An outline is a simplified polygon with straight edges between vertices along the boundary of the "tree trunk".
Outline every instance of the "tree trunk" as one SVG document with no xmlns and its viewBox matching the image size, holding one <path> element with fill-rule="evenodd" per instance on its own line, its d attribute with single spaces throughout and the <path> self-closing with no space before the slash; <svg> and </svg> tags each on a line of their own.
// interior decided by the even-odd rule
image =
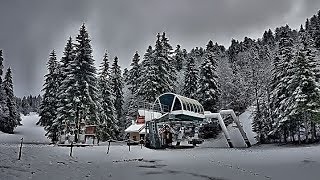
<svg viewBox="0 0 320 180">
<path fill-rule="evenodd" d="M 287 133 L 288 132 L 284 131 L 284 137 L 283 135 L 284 139 L 284 143 L 287 143 Z"/>
<path fill-rule="evenodd" d="M 312 143 L 315 142 L 315 129 L 314 126 L 315 128 L 315 123 L 311 121 L 311 139 Z"/>
<path fill-rule="evenodd" d="M 292 142 L 295 142 L 295 135 L 294 137 L 295 134 L 293 129 L 291 132 Z"/>
<path fill-rule="evenodd" d="M 318 140 L 316 128 L 316 123 L 313 122 L 313 128 L 312 126 L 314 135 L 316 142 Z"/>
</svg>

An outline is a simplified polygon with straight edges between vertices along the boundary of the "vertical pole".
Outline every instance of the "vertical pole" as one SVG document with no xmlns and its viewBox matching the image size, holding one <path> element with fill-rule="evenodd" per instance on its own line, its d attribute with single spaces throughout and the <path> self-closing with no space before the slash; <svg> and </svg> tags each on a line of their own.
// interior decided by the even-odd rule
<svg viewBox="0 0 320 180">
<path fill-rule="evenodd" d="M 130 138 L 128 141 L 129 150 L 130 152 Z"/>
<path fill-rule="evenodd" d="M 111 140 L 109 140 L 108 144 L 107 155 L 109 152 L 110 148 Z"/>
<path fill-rule="evenodd" d="M 22 151 L 23 139 L 24 138 L 21 138 L 21 142 L 19 151 L 19 155 L 18 160 L 22 159 L 21 158 L 22 153 L 21 155 Z"/>
<path fill-rule="evenodd" d="M 72 157 L 73 146 L 73 142 L 71 142 L 71 143 L 70 156 Z"/>
</svg>

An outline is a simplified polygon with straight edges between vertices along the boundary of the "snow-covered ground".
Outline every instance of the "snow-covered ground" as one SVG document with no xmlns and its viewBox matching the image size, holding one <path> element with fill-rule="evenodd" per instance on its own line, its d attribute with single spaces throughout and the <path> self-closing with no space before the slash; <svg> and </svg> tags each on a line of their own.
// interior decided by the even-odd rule
<svg viewBox="0 0 320 180">
<path fill-rule="evenodd" d="M 319 179 L 318 170 L 320 166 L 320 146 L 316 145 L 300 147 L 281 147 L 274 145 L 255 146 L 251 148 L 227 148 L 223 137 L 218 140 L 205 142 L 205 144 L 194 149 L 174 150 L 153 150 L 138 146 L 132 146 L 130 152 L 127 145 L 115 144 L 111 146 L 109 155 L 106 152 L 108 147 L 103 145 L 99 146 L 74 148 L 73 157 L 69 157 L 69 148 L 47 145 L 48 141 L 44 136 L 44 132 L 41 127 L 34 126 L 38 119 L 37 115 L 33 115 L 28 117 L 23 117 L 23 126 L 16 128 L 17 134 L 13 135 L 0 134 L 0 180 L 15 179 L 105 179 L 124 180 L 128 179 L 132 180 L 149 179 L 155 180 L 172 179 L 198 180 L 241 179 L 247 180 L 264 179 L 298 179 L 315 180 Z M 24 145 L 21 161 L 17 160 L 18 156 L 20 137 L 24 137 L 28 143 Z M 243 142 L 237 139 L 236 131 L 231 132 L 234 142 L 240 146 Z M 240 118 L 245 128 L 246 124 L 242 120 L 249 116 L 250 112 L 246 112 Z M 253 132 L 247 132 L 249 137 L 254 137 L 248 134 Z"/>
<path fill-rule="evenodd" d="M 35 113 L 30 113 L 30 115 L 28 116 L 21 116 L 23 126 L 19 126 L 14 130 L 14 134 L 5 134 L 0 131 L 0 143 L 3 143 L 16 144 L 21 142 L 21 138 L 24 138 L 24 142 L 28 144 L 49 144 L 50 140 L 46 138 L 44 129 L 40 126 L 36 126 L 37 121 L 39 120 L 39 116 Z"/>
</svg>

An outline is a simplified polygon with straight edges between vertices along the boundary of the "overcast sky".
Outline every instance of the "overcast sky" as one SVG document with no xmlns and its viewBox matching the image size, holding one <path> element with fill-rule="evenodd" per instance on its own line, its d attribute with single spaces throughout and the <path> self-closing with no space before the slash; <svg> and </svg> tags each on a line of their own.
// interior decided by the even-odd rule
<svg viewBox="0 0 320 180">
<path fill-rule="evenodd" d="M 156 1 L 150 0 L 40 0 L 7 0 L 0 3 L 0 49 L 4 49 L 5 67 L 12 66 L 15 92 L 17 96 L 30 95 L 35 95 L 40 93 L 46 72 L 46 65 L 50 51 L 56 49 L 59 60 L 69 35 L 75 38 L 82 23 L 86 23 L 92 41 L 93 55 L 96 60 L 96 66 L 100 63 L 105 49 L 109 50 L 109 57 L 118 56 L 121 67 L 128 67 L 134 53 L 137 50 L 142 56 L 148 45 L 154 45 L 156 32 L 166 31 L 173 47 L 179 44 L 188 50 L 197 46 L 205 46 L 209 39 L 229 47 L 232 38 L 241 40 L 246 36 L 253 38 L 259 38 L 265 30 L 287 24 L 294 28 L 298 28 L 301 23 L 314 14 L 320 9 L 320 0 L 314 0 L 160 0 Z"/>
</svg>

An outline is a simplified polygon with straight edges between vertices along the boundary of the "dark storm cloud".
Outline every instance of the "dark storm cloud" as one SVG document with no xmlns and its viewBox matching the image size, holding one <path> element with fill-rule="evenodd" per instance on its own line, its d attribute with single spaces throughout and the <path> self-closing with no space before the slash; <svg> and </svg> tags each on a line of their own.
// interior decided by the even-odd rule
<svg viewBox="0 0 320 180">
<path fill-rule="evenodd" d="M 3 2 L 0 7 L 0 48 L 4 50 L 6 66 L 12 66 L 14 71 L 15 90 L 18 97 L 30 93 L 35 94 L 39 93 L 43 83 L 43 76 L 46 72 L 45 65 L 47 61 L 49 52 L 53 49 L 57 49 L 60 58 L 67 37 L 76 35 L 82 22 L 87 24 L 92 41 L 92 45 L 94 49 L 94 58 L 100 63 L 105 48 L 110 52 L 110 59 L 117 55 L 123 67 L 127 67 L 135 51 L 139 50 L 141 57 L 148 45 L 154 45 L 155 36 L 157 32 L 166 31 L 173 46 L 179 43 L 185 48 L 189 49 L 195 46 L 203 46 L 211 39 L 228 46 L 231 38 L 242 39 L 246 36 L 256 38 L 260 37 L 264 30 L 269 28 L 273 29 L 276 27 L 287 23 L 295 28 L 307 18 L 316 13 L 320 6 L 319 0 L 185 0 L 116 0 L 112 1 L 86 0 L 58 0 L 53 1 L 45 0 L 12 0 Z"/>
</svg>

